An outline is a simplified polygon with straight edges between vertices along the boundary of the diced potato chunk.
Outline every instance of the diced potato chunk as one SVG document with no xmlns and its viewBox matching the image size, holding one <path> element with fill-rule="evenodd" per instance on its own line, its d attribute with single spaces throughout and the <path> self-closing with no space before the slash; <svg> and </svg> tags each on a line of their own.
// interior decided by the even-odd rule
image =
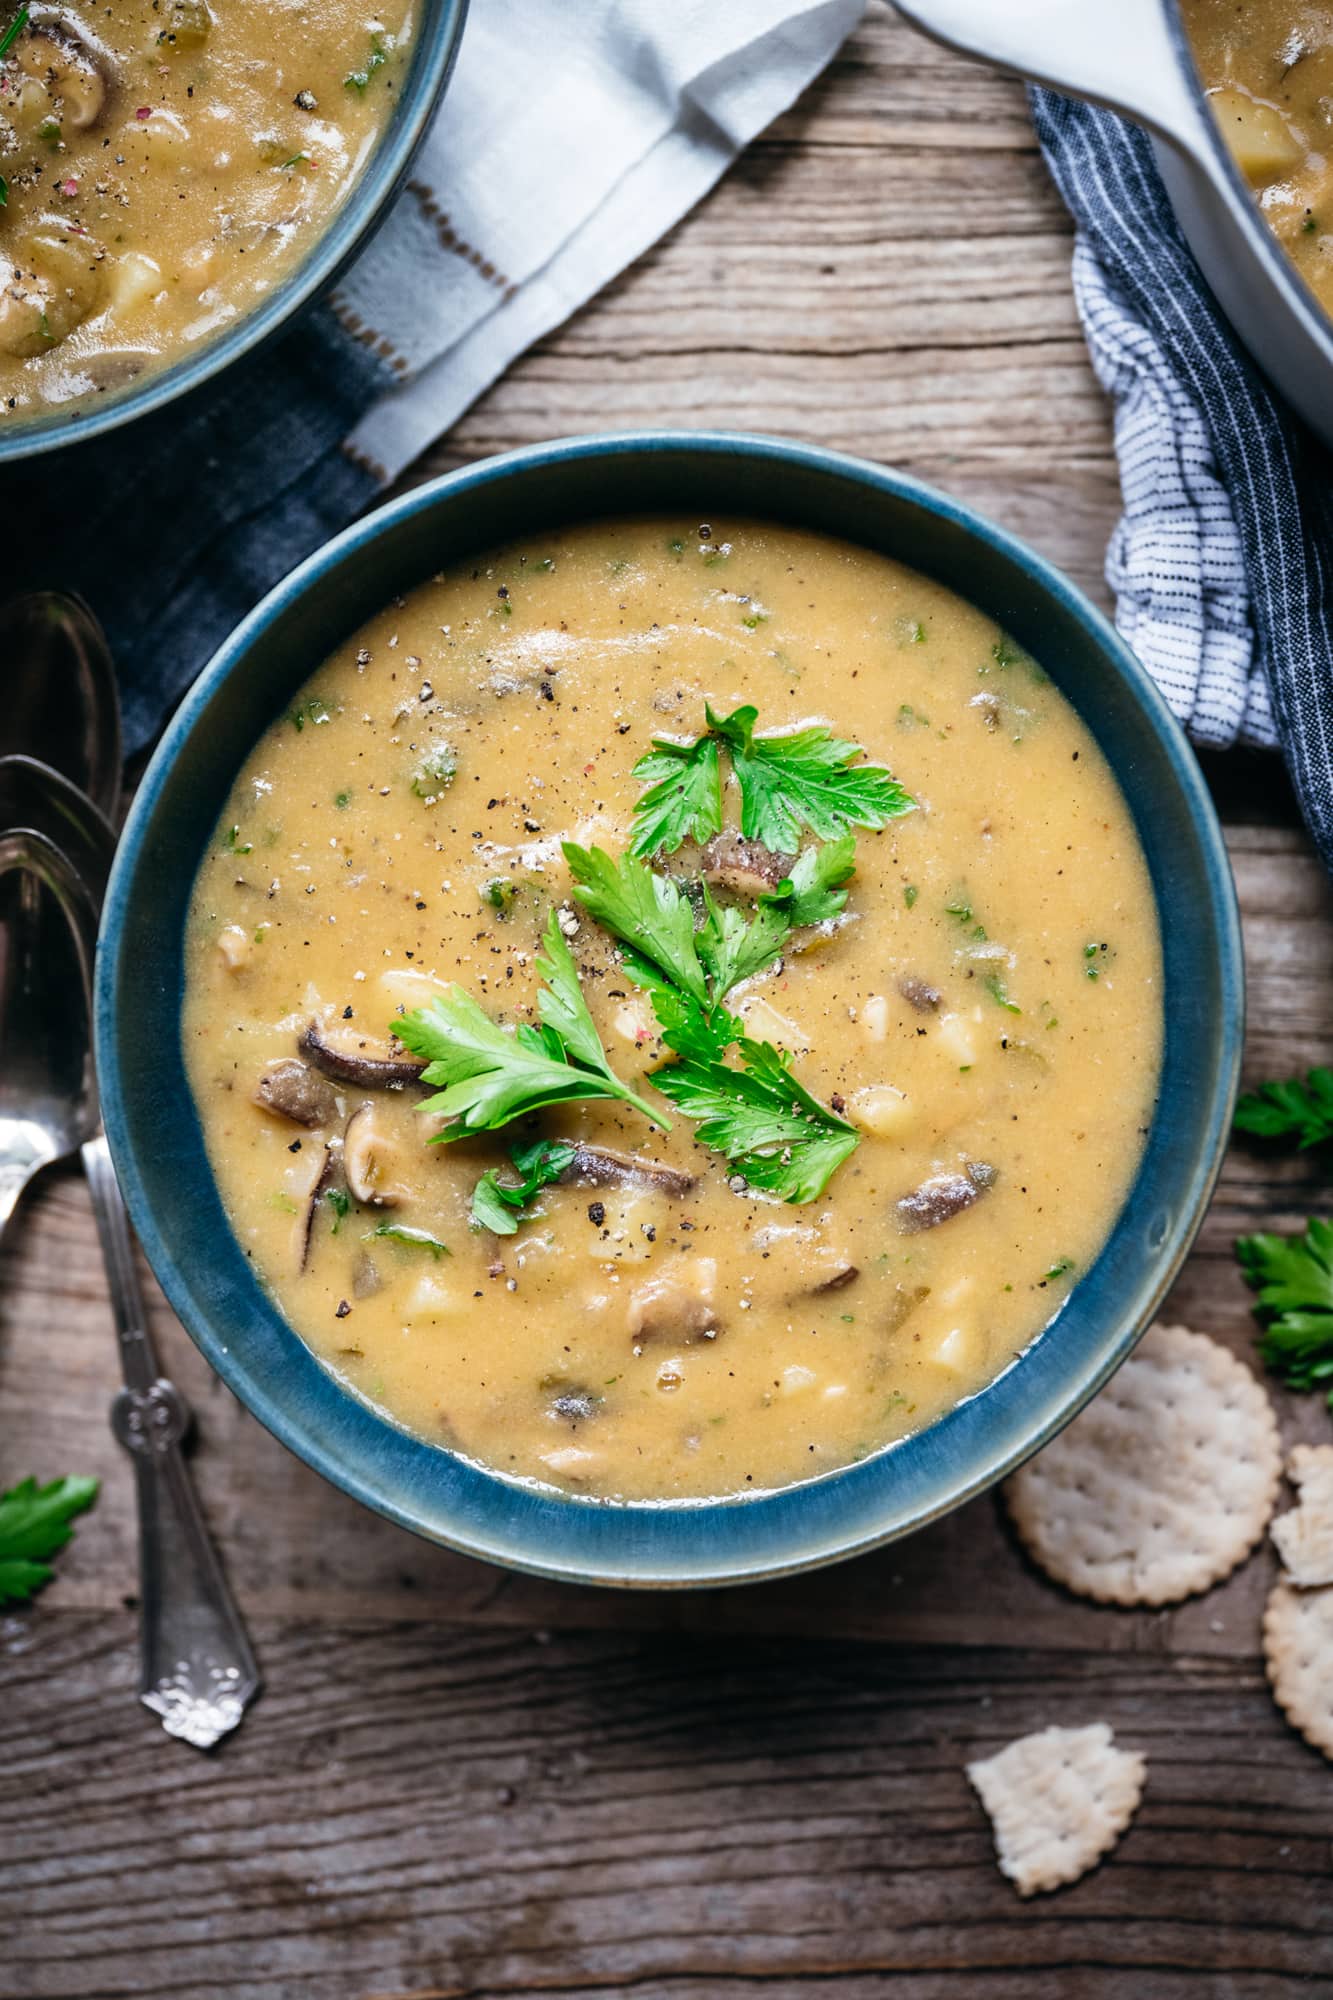
<svg viewBox="0 0 1333 2000">
<path fill-rule="evenodd" d="M 962 1376 L 972 1375 L 984 1365 L 987 1344 L 984 1332 L 977 1322 L 974 1303 L 975 1284 L 971 1278 L 961 1278 L 947 1285 L 930 1301 L 930 1313 L 918 1315 L 914 1323 L 919 1358 L 951 1374 Z"/>
<path fill-rule="evenodd" d="M 162 288 L 162 269 L 151 256 L 131 250 L 110 262 L 106 272 L 106 288 L 108 303 L 114 310 L 128 310 L 144 302 Z"/>
<path fill-rule="evenodd" d="M 960 1014 L 948 1014 L 941 1017 L 933 1039 L 933 1044 L 949 1065 L 960 1068 L 969 1067 L 976 1062 L 979 1049 L 977 1022 L 967 1016 Z"/>
<path fill-rule="evenodd" d="M 384 997 L 386 1015 L 391 1014 L 401 1005 L 408 1013 L 425 1006 L 447 990 L 448 982 L 414 969 L 395 968 L 381 973 L 377 982 Z"/>
<path fill-rule="evenodd" d="M 873 1041 L 882 1041 L 887 1038 L 890 1014 L 888 999 L 882 995 L 871 995 L 859 1010 L 859 1024 L 864 1038 Z"/>
<path fill-rule="evenodd" d="M 738 1011 L 746 1026 L 747 1034 L 753 1039 L 771 1042 L 791 1052 L 808 1052 L 813 1046 L 812 1039 L 799 1024 L 780 1012 L 761 996 L 756 996 L 743 1001 Z"/>
<path fill-rule="evenodd" d="M 452 1316 L 457 1309 L 457 1301 L 451 1287 L 436 1276 L 423 1272 L 412 1289 L 402 1307 L 403 1318 L 409 1323 L 435 1320 Z"/>
<path fill-rule="evenodd" d="M 875 1084 L 858 1089 L 848 1101 L 845 1117 L 862 1131 L 874 1137 L 897 1138 L 904 1136 L 912 1124 L 912 1113 L 908 1098 L 902 1091 L 889 1084 Z"/>
<path fill-rule="evenodd" d="M 246 968 L 252 960 L 254 946 L 251 934 L 235 925 L 224 928 L 220 933 L 217 942 L 218 953 L 224 967 L 228 972 L 236 973 Z"/>
<path fill-rule="evenodd" d="M 1241 169 L 1253 183 L 1261 185 L 1292 171 L 1303 159 L 1302 147 L 1280 111 L 1237 87 L 1225 87 L 1209 92 L 1209 101 L 1223 135 Z"/>
</svg>

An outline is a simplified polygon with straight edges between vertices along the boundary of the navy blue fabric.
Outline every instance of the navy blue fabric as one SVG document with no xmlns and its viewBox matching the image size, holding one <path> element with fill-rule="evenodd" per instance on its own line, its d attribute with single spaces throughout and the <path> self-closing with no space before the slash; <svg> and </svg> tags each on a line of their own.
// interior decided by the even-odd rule
<svg viewBox="0 0 1333 2000">
<path fill-rule="evenodd" d="M 348 523 L 377 492 L 376 480 L 339 448 L 355 421 L 392 380 L 382 361 L 349 338 L 326 308 L 311 312 L 256 356 L 181 401 L 90 443 L 0 469 L 6 591 L 40 587 L 72 588 L 87 600 L 107 630 L 121 681 L 127 753 L 153 740 L 176 699 L 236 623 L 295 563 Z"/>
<path fill-rule="evenodd" d="M 1179 231 L 1146 137 L 1139 128 L 1106 111 L 1035 88 L 1030 94 L 1037 135 L 1059 191 L 1126 309 L 1151 331 L 1203 418 L 1243 545 L 1256 647 L 1268 678 L 1283 751 L 1307 824 L 1327 867 L 1333 869 L 1333 473 L 1328 455 L 1260 376 L 1220 311 Z"/>
</svg>

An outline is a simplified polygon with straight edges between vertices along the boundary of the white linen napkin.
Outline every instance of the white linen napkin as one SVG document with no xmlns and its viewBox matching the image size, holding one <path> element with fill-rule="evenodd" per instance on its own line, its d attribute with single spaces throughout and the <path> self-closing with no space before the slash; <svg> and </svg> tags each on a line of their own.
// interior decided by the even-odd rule
<svg viewBox="0 0 1333 2000">
<path fill-rule="evenodd" d="M 369 409 L 346 441 L 348 452 L 385 484 L 441 433 L 528 347 L 570 315 L 672 227 L 711 188 L 740 150 L 794 100 L 830 59 L 860 18 L 866 0 L 584 0 L 563 8 L 553 0 L 473 0 L 455 73 L 405 189 L 379 234 L 333 295 L 334 311 L 349 333 L 385 358 L 402 383 Z"/>
</svg>

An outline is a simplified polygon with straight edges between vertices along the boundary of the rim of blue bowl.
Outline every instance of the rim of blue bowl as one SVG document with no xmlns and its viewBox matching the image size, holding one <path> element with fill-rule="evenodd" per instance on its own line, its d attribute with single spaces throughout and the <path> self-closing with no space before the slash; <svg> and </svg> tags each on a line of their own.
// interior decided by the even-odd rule
<svg viewBox="0 0 1333 2000">
<path fill-rule="evenodd" d="M 240 623 L 184 697 L 145 773 L 126 822 L 107 891 L 97 963 L 95 1033 L 105 1127 L 131 1218 L 164 1293 L 208 1361 L 270 1433 L 337 1487 L 422 1537 L 501 1566 L 574 1583 L 653 1588 L 713 1587 L 790 1575 L 862 1554 L 925 1526 L 990 1488 L 1062 1429 L 1121 1364 L 1156 1315 L 1207 1211 L 1230 1133 L 1243 1043 L 1244 977 L 1239 916 L 1226 846 L 1196 758 L 1156 686 L 1112 626 L 1073 583 L 1019 539 L 922 481 L 848 455 L 764 435 L 738 432 L 635 431 L 566 438 L 506 453 L 424 484 L 361 519 L 301 563 Z M 1215 1079 L 1204 1125 L 1170 1215 L 1150 1220 L 1148 1243 L 1122 1246 L 1127 1300 L 1069 1378 L 1046 1382 L 1061 1360 L 1060 1330 L 1071 1304 L 1093 1287 L 1136 1207 L 1137 1179 L 1100 1255 L 1041 1334 L 986 1387 L 922 1430 L 853 1464 L 776 1491 L 707 1501 L 611 1502 L 550 1494 L 410 1434 L 338 1381 L 290 1328 L 251 1276 L 257 1300 L 288 1344 L 288 1359 L 304 1355 L 320 1382 L 304 1370 L 321 1411 L 294 1410 L 231 1351 L 227 1331 L 214 1325 L 162 1235 L 136 1152 L 116 1032 L 124 917 L 156 804 L 176 758 L 223 682 L 244 662 L 256 637 L 359 552 L 407 522 L 507 478 L 583 459 L 622 461 L 673 454 L 727 459 L 739 456 L 847 481 L 923 511 L 1010 564 L 1075 623 L 1127 685 L 1183 799 L 1203 864 L 1222 1005 L 1216 1021 Z M 454 1486 L 480 1482 L 481 1493 L 453 1494 L 454 1518 L 427 1518 L 420 1498 L 393 1490 L 392 1472 L 413 1477 L 425 1462 L 447 1461 Z M 756 1556 L 721 1549 L 698 1531 L 761 1516 L 783 1552 Z M 869 1482 L 887 1488 L 859 1529 L 840 1527 L 829 1497 Z M 542 1549 L 542 1535 L 575 1515 L 598 1525 L 573 1558 Z M 349 1466 L 329 1430 L 354 1434 L 359 1455 L 373 1457 L 376 1473 Z M 905 1454 L 917 1460 L 905 1499 L 892 1491 Z M 986 1447 L 986 1418 L 1008 1417 L 999 1443 Z M 1159 1100 L 1139 1176 L 1154 1152 L 1162 1113 Z M 663 510 L 650 500 L 608 510 L 625 515 Z M 953 1446 L 965 1469 L 930 1467 Z M 688 1554 L 664 1557 L 661 1543 L 688 1540 Z M 766 517 L 800 524 L 777 504 Z M 180 993 L 170 1003 L 179 1042 Z M 348 621 L 348 634 L 371 613 L 367 609 Z M 200 859 L 189 857 L 191 886 Z"/>
<path fill-rule="evenodd" d="M 424 0 L 422 32 L 414 47 L 390 122 L 355 184 L 300 263 L 263 302 L 192 354 L 148 374 L 122 391 L 100 395 L 70 414 L 52 410 L 0 426 L 0 465 L 81 444 L 156 411 L 243 360 L 332 287 L 381 222 L 405 178 L 447 84 L 457 55 L 470 0 Z"/>
</svg>

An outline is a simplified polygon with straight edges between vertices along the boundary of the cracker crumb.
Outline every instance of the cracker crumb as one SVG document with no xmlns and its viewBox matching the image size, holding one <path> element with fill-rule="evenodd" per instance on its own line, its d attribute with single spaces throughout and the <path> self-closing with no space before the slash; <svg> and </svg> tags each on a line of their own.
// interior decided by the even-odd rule
<svg viewBox="0 0 1333 2000">
<path fill-rule="evenodd" d="M 1145 1756 L 1116 1747 L 1110 1725 L 1100 1721 L 1080 1728 L 1051 1727 L 1017 1739 L 991 1758 L 966 1765 L 968 1777 L 992 1822 L 999 1866 L 1023 1897 L 1078 1881 L 1117 1843 L 1139 1805 L 1148 1769 Z"/>
<path fill-rule="evenodd" d="M 1298 1491 L 1299 1505 L 1276 1517 L 1269 1532 L 1282 1560 L 1288 1581 L 1303 1589 L 1333 1584 L 1333 1446 L 1296 1445 L 1290 1453 L 1287 1469 L 1288 1477 Z"/>
</svg>

